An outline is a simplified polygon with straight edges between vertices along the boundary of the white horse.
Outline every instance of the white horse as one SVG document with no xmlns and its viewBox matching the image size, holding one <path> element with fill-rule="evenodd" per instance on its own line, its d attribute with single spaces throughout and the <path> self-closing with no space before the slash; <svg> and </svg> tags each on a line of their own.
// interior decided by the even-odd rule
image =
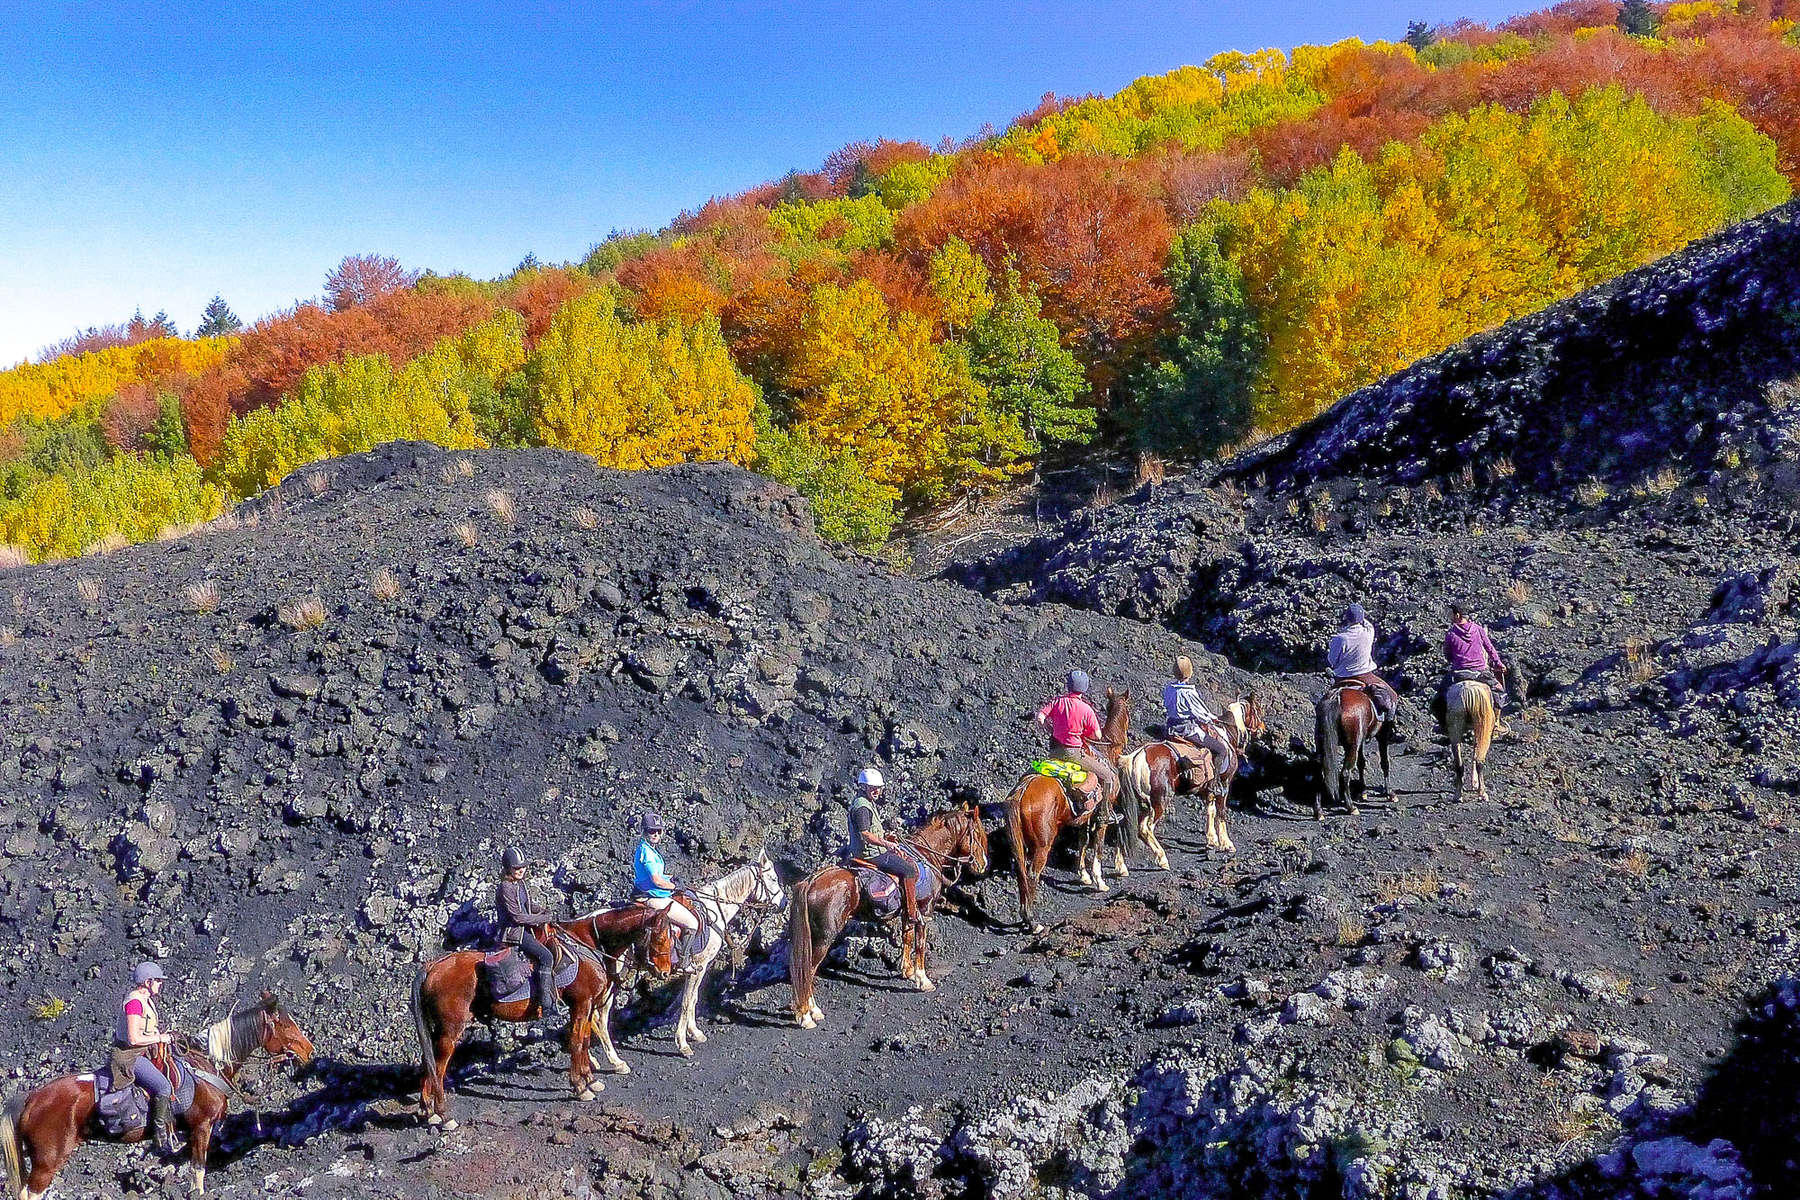
<svg viewBox="0 0 1800 1200">
<path fill-rule="evenodd" d="M 683 899 L 700 905 L 704 936 L 674 972 L 683 982 L 675 1033 L 678 1050 L 684 1057 L 693 1055 L 692 1044 L 708 1041 L 696 1021 L 696 1008 L 706 972 L 727 944 L 726 931 L 743 910 L 752 906 L 782 908 L 789 897 L 765 848 L 754 861 L 736 869 L 714 883 L 697 888 Z M 630 1067 L 616 1053 L 610 1034 L 610 1015 L 622 988 L 615 986 L 594 1013 L 595 1032 L 608 1063 L 594 1062 L 594 1067 L 617 1074 L 630 1074 Z"/>
</svg>

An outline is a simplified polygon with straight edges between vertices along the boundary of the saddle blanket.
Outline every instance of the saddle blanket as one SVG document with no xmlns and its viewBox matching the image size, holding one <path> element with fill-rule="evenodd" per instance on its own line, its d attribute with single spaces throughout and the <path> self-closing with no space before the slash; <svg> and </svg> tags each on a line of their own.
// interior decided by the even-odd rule
<svg viewBox="0 0 1800 1200">
<path fill-rule="evenodd" d="M 894 916 L 901 910 L 902 898 L 900 886 L 896 880 L 884 872 L 859 866 L 851 868 L 876 915 L 884 919 Z"/>
<path fill-rule="evenodd" d="M 1084 796 L 1097 792 L 1100 781 L 1078 763 L 1064 760 L 1051 759 L 1034 761 L 1029 766 L 1033 773 L 1058 780 L 1064 784 L 1066 790 L 1080 793 Z"/>
<path fill-rule="evenodd" d="M 532 977 L 536 965 L 529 957 L 509 945 L 502 950 L 489 953 L 483 960 L 484 976 L 491 1002 L 501 1004 L 527 1000 L 532 996 Z M 579 959 L 569 955 L 556 969 L 554 983 L 559 991 L 572 983 L 579 969 Z"/>
</svg>

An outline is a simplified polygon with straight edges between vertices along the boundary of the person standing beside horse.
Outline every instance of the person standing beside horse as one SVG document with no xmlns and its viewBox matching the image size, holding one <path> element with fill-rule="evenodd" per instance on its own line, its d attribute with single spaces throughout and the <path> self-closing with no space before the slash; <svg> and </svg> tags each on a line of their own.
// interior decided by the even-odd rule
<svg viewBox="0 0 1800 1200">
<path fill-rule="evenodd" d="M 634 891 L 637 898 L 653 910 L 665 912 L 671 922 L 679 931 L 677 966 L 692 953 L 692 937 L 699 929 L 699 920 L 687 907 L 675 900 L 676 885 L 666 872 L 665 862 L 658 848 L 666 828 L 663 820 L 657 813 L 646 813 L 642 819 L 642 834 L 634 852 Z"/>
<path fill-rule="evenodd" d="M 901 885 L 904 922 L 915 929 L 920 923 L 918 903 L 919 865 L 898 843 L 886 834 L 878 804 L 884 792 L 885 782 L 878 768 L 864 767 L 857 775 L 857 793 L 850 806 L 848 818 L 849 856 L 896 878 Z"/>
<path fill-rule="evenodd" d="M 539 933 L 553 921 L 548 908 L 539 904 L 529 885 L 525 881 L 526 867 L 523 857 L 516 847 L 507 847 L 502 856 L 502 877 L 496 891 L 496 909 L 499 917 L 502 944 L 514 946 L 532 960 L 534 966 L 533 985 L 543 1019 L 555 1019 L 562 1016 L 562 1007 L 554 980 L 554 952 Z"/>
<path fill-rule="evenodd" d="M 1092 685 L 1088 673 L 1076 668 L 1066 676 L 1066 692 L 1045 705 L 1036 713 L 1035 721 L 1050 731 L 1052 746 L 1049 757 L 1078 764 L 1101 782 L 1100 794 L 1088 794 L 1086 810 L 1090 812 L 1099 801 L 1112 802 L 1118 798 L 1120 790 L 1119 776 L 1111 763 L 1093 749 L 1094 743 L 1105 743 L 1099 718 L 1086 696 Z"/>
<path fill-rule="evenodd" d="M 1344 611 L 1338 631 L 1330 638 L 1327 650 L 1328 665 L 1337 687 L 1353 684 L 1361 685 L 1367 692 L 1381 721 L 1386 725 L 1392 726 L 1397 711 L 1398 695 L 1379 673 L 1373 655 L 1376 629 L 1361 604 L 1353 601 Z"/>
<path fill-rule="evenodd" d="M 172 1107 L 173 1083 L 151 1060 L 149 1053 L 153 1047 L 171 1045 L 176 1034 L 164 1030 L 155 1000 L 162 993 L 167 976 L 156 962 L 142 962 L 133 969 L 131 988 L 123 997 L 115 1028 L 111 1062 L 116 1081 L 127 1076 L 150 1095 L 152 1107 L 151 1121 L 158 1150 L 171 1156 L 180 1150 L 173 1128 Z"/>
</svg>

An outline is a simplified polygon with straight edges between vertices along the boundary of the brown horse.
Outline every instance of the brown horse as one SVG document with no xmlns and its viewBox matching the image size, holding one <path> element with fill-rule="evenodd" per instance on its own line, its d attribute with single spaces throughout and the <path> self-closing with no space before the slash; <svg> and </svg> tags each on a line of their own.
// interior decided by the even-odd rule
<svg viewBox="0 0 1800 1200">
<path fill-rule="evenodd" d="M 1165 741 L 1147 744 L 1125 756 L 1120 767 L 1124 821 L 1120 822 L 1119 848 L 1115 869 L 1120 876 L 1127 874 L 1123 848 L 1135 839 L 1150 849 L 1160 869 L 1170 870 L 1168 857 L 1155 832 L 1169 812 L 1174 798 L 1198 790 L 1182 781 L 1179 757 Z M 1254 692 L 1247 692 L 1227 706 L 1221 731 L 1232 750 L 1232 761 L 1225 772 L 1202 784 L 1208 848 L 1236 852 L 1227 830 L 1228 796 L 1241 770 L 1249 748 L 1268 734 L 1261 702 Z"/>
<path fill-rule="evenodd" d="M 666 975 L 671 968 L 672 938 L 666 914 L 640 905 L 628 905 L 550 926 L 566 950 L 578 957 L 576 975 L 560 993 L 571 1010 L 564 1037 L 570 1057 L 570 1088 L 579 1099 L 592 1099 L 604 1086 L 594 1075 L 595 1065 L 588 1050 L 589 1038 L 598 1032 L 611 1059 L 617 1064 L 608 1029 L 600 1017 L 601 1005 L 610 1005 L 612 989 L 629 973 L 646 966 Z M 422 1053 L 421 1109 L 430 1125 L 454 1130 L 458 1122 L 448 1118 L 446 1078 L 453 1054 L 471 1018 L 518 1023 L 534 1021 L 542 1016 L 536 996 L 504 1003 L 493 1003 L 481 981 L 483 950 L 457 950 L 431 959 L 418 970 L 413 987 L 412 1008 Z"/>
<path fill-rule="evenodd" d="M 1385 793 L 1392 795 L 1389 758 L 1393 734 L 1393 722 L 1381 722 L 1372 698 L 1362 686 L 1333 686 L 1315 704 L 1315 736 L 1320 775 L 1320 788 L 1314 795 L 1315 820 L 1323 821 L 1323 798 L 1329 798 L 1334 805 L 1341 803 L 1349 815 L 1358 812 L 1350 791 L 1350 774 L 1354 767 L 1358 794 L 1367 795 L 1365 744 L 1373 732 L 1377 743 Z"/>
<path fill-rule="evenodd" d="M 203 1196 L 212 1128 L 226 1113 L 229 1094 L 207 1075 L 223 1080 L 228 1089 L 254 1055 L 263 1054 L 274 1060 L 311 1061 L 313 1044 L 272 995 L 265 994 L 258 1003 L 208 1027 L 202 1039 L 179 1039 L 173 1046 L 174 1056 L 186 1070 L 196 1070 L 193 1099 L 188 1111 L 177 1118 L 188 1131 L 194 1195 Z M 25 1200 L 40 1200 L 80 1143 L 104 1137 L 95 1118 L 97 1104 L 93 1076 L 64 1075 L 29 1092 L 10 1097 L 0 1117 L 0 1152 L 5 1159 L 10 1194 Z M 149 1127 L 118 1139 L 129 1144 L 150 1137 Z M 168 1072 L 168 1051 L 159 1046 L 159 1067 Z"/>
<path fill-rule="evenodd" d="M 924 923 L 949 884 L 957 882 L 966 866 L 970 875 L 984 875 L 988 866 L 987 834 L 973 803 L 935 813 L 902 841 L 919 851 L 944 883 L 920 902 L 920 922 L 915 926 L 905 921 L 903 913 L 884 919 L 877 916 L 856 875 L 845 866 L 826 867 L 794 886 L 790 903 L 788 938 L 790 982 L 793 988 L 795 1022 L 803 1028 L 813 1029 L 825 1017 L 813 994 L 819 965 L 853 917 L 881 923 L 896 931 L 901 951 L 901 976 L 913 980 L 921 991 L 936 990 L 927 973 L 928 936 Z"/>
<path fill-rule="evenodd" d="M 1113 799 L 1104 797 L 1086 814 L 1078 813 L 1061 781 L 1032 772 L 1024 776 L 1004 803 L 1019 893 L 1022 922 L 1035 933 L 1043 930 L 1032 917 L 1037 887 L 1057 837 L 1068 827 L 1082 830 L 1078 852 L 1078 870 L 1081 880 L 1101 892 L 1107 891 L 1100 862 L 1106 828 L 1112 817 Z M 1131 694 L 1107 688 L 1107 711 L 1102 730 L 1104 744 L 1098 749 L 1116 769 L 1128 738 Z"/>
</svg>

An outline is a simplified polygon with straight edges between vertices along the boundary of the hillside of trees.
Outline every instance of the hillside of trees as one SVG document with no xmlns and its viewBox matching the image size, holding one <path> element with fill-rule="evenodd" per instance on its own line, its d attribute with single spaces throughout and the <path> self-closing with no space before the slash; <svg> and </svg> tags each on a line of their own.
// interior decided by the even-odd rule
<svg viewBox="0 0 1800 1200">
<path fill-rule="evenodd" d="M 1800 175 L 1800 0 L 1644 4 L 1575 0 L 1495 26 L 1409 27 L 1403 40 L 1230 53 L 1134 83 L 1113 97 L 1046 98 L 1004 130 L 934 147 L 884 140 L 847 146 L 805 171 L 679 215 L 661 232 L 614 233 L 576 264 L 525 263 L 501 280 L 414 273 L 378 253 L 348 258 L 326 278 L 323 297 L 243 326 L 221 298 L 187 339 L 165 317 L 88 330 L 0 377 L 0 561 L 69 556 L 206 522 L 304 463 L 406 437 L 452 446 L 547 445 L 583 451 L 605 466 L 639 468 L 697 459 L 741 462 L 792 484 L 811 499 L 825 535 L 872 548 L 906 515 L 1001 487 L 1039 462 L 1096 441 L 1175 457 L 1214 453 L 1294 426 L 1354 389 L 1479 331 L 1578 291 L 1787 199 Z"/>
</svg>

